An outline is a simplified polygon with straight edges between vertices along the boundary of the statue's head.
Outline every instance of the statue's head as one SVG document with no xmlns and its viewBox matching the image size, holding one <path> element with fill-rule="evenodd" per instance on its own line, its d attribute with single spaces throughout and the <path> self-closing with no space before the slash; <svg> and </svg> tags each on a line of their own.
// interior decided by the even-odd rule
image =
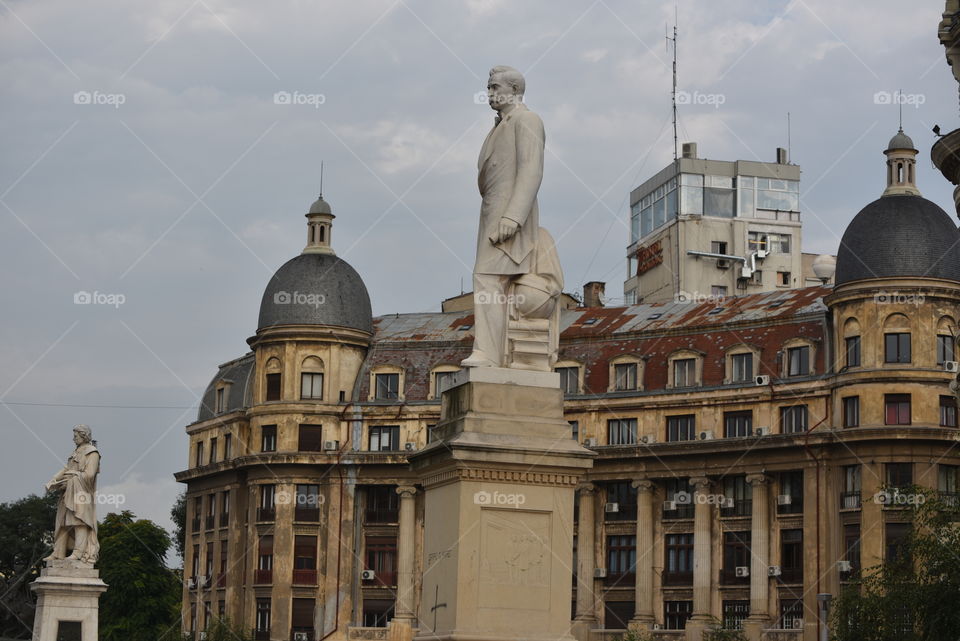
<svg viewBox="0 0 960 641">
<path fill-rule="evenodd" d="M 525 90 L 525 80 L 522 74 L 512 67 L 500 65 L 492 68 L 489 73 L 487 88 L 488 102 L 494 110 L 500 111 L 508 104 L 521 104 Z"/>
<path fill-rule="evenodd" d="M 80 424 L 73 427 L 74 441 L 77 445 L 92 442 L 92 432 L 90 427 L 84 424 Z"/>
</svg>

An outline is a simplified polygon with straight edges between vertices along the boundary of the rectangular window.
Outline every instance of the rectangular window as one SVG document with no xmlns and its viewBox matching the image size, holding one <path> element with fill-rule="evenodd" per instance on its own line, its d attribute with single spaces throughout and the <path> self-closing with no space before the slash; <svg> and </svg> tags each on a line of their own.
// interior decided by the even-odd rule
<svg viewBox="0 0 960 641">
<path fill-rule="evenodd" d="M 810 346 L 800 346 L 787 349 L 788 367 L 787 376 L 805 376 L 810 374 Z"/>
<path fill-rule="evenodd" d="M 624 535 L 620 536 L 607 536 L 607 565 L 608 579 L 613 579 L 619 583 L 635 573 L 636 559 L 636 537 L 632 535 Z M 624 587 L 629 587 L 630 584 L 624 581 Z"/>
<path fill-rule="evenodd" d="M 256 598 L 256 618 L 255 622 L 257 637 L 259 639 L 269 639 L 269 635 L 271 627 L 271 598 Z M 264 633 L 268 636 L 260 636 L 260 633 Z"/>
<path fill-rule="evenodd" d="M 748 234 L 748 251 L 753 252 L 767 250 L 767 241 L 768 233 L 751 231 Z"/>
<path fill-rule="evenodd" d="M 732 357 L 732 382 L 753 382 L 753 353 L 744 353 L 742 354 L 734 354 Z"/>
<path fill-rule="evenodd" d="M 216 390 L 215 411 L 217 413 L 221 413 L 225 411 L 226 407 L 226 388 L 222 387 Z"/>
<path fill-rule="evenodd" d="M 692 615 L 693 605 L 693 601 L 664 601 L 664 628 L 668 630 L 683 630 L 687 621 Z"/>
<path fill-rule="evenodd" d="M 952 335 L 937 335 L 937 365 L 942 365 L 946 362 L 955 360 L 954 351 L 954 340 Z"/>
<path fill-rule="evenodd" d="M 316 522 L 320 521 L 320 507 L 321 499 L 319 491 L 319 485 L 315 484 L 299 484 L 296 486 L 295 505 L 295 520 L 299 521 Z"/>
<path fill-rule="evenodd" d="M 749 485 L 746 481 L 745 475 L 728 476 L 723 478 L 723 496 L 725 501 L 720 510 L 721 517 L 737 517 L 750 516 L 752 512 L 752 491 Z"/>
<path fill-rule="evenodd" d="M 199 532 L 201 527 L 202 503 L 202 497 L 196 497 L 193 501 L 192 525 L 191 530 L 193 532 Z"/>
<path fill-rule="evenodd" d="M 895 462 L 895 463 L 885 463 L 885 483 L 888 488 L 900 490 L 908 488 L 913 485 L 913 467 L 912 463 L 905 463 Z"/>
<path fill-rule="evenodd" d="M 885 363 L 911 363 L 911 333 L 887 333 L 884 335 L 885 341 Z"/>
<path fill-rule="evenodd" d="M 306 400 L 323 400 L 323 373 L 309 373 L 305 372 L 301 374 L 301 399 Z"/>
<path fill-rule="evenodd" d="M 885 425 L 911 425 L 911 398 L 909 394 L 885 394 Z"/>
<path fill-rule="evenodd" d="M 781 433 L 796 433 L 805 432 L 808 428 L 808 409 L 806 405 L 795 405 L 797 406 L 780 407 Z"/>
<path fill-rule="evenodd" d="M 749 575 L 745 576 L 738 575 L 738 568 L 748 568 L 747 574 L 751 565 L 750 545 L 751 531 L 742 531 L 738 532 L 723 532 L 723 564 L 720 577 L 722 584 L 729 585 L 745 584 L 749 586 L 750 580 Z"/>
<path fill-rule="evenodd" d="M 606 484 L 606 496 L 607 504 L 616 504 L 616 511 L 609 511 L 605 509 L 605 520 L 610 521 L 637 520 L 637 489 L 633 487 L 631 481 L 621 481 Z"/>
<path fill-rule="evenodd" d="M 399 497 L 396 491 L 396 486 L 390 485 L 381 485 L 379 486 L 371 486 L 366 489 L 366 500 L 365 523 L 370 524 L 398 523 Z"/>
<path fill-rule="evenodd" d="M 849 524 L 844 526 L 844 560 L 848 561 L 851 567 L 850 572 L 841 572 L 841 578 L 845 579 L 858 576 L 861 565 L 861 537 L 859 524 Z"/>
<path fill-rule="evenodd" d="M 363 627 L 387 627 L 394 614 L 394 600 L 382 599 L 369 599 L 363 598 Z"/>
<path fill-rule="evenodd" d="M 371 426 L 369 429 L 369 451 L 400 451 L 399 434 L 399 426 Z"/>
<path fill-rule="evenodd" d="M 195 578 L 199 575 L 200 561 L 200 546 L 195 544 L 193 547 L 193 551 L 192 562 L 191 566 L 192 572 L 191 577 Z"/>
<path fill-rule="evenodd" d="M 365 569 L 374 571 L 376 577 L 372 580 L 363 584 L 386 587 L 396 587 L 397 559 L 397 543 L 396 538 L 384 537 L 367 537 L 366 542 L 366 565 Z"/>
<path fill-rule="evenodd" d="M 778 623 L 778 627 L 782 629 L 801 629 L 803 625 L 803 603 L 802 599 L 780 599 L 780 614 Z"/>
<path fill-rule="evenodd" d="M 692 585 L 693 577 L 693 569 L 694 537 L 692 533 L 684 533 L 682 534 L 667 534 L 665 538 L 665 563 L 662 580 L 664 585 Z"/>
<path fill-rule="evenodd" d="M 608 420 L 608 434 L 607 445 L 622 445 L 635 444 L 637 441 L 637 419 L 633 418 L 629 419 L 612 419 Z"/>
<path fill-rule="evenodd" d="M 281 400 L 281 373 L 270 373 L 266 375 L 266 401 L 277 401 Z"/>
<path fill-rule="evenodd" d="M 223 456 L 224 460 L 229 460 L 232 456 L 232 434 L 228 433 L 224 435 L 223 452 Z"/>
<path fill-rule="evenodd" d="M 215 528 L 216 501 L 216 494 L 214 493 L 208 494 L 207 501 L 206 530 L 211 530 Z"/>
<path fill-rule="evenodd" d="M 797 514 L 803 512 L 804 493 L 803 490 L 803 470 L 782 472 L 779 475 L 779 494 L 777 498 L 777 510 L 778 514 Z"/>
<path fill-rule="evenodd" d="M 711 288 L 711 296 L 717 298 L 725 298 L 728 294 L 728 289 L 726 286 L 712 285 Z"/>
<path fill-rule="evenodd" d="M 885 562 L 893 564 L 909 560 L 908 540 L 910 533 L 910 524 L 906 523 L 885 523 Z"/>
<path fill-rule="evenodd" d="M 579 367 L 560 367 L 555 370 L 560 376 L 560 387 L 565 395 L 574 395 L 579 393 Z"/>
<path fill-rule="evenodd" d="M 620 391 L 637 390 L 637 363 L 622 363 L 614 365 L 615 379 L 615 390 Z"/>
<path fill-rule="evenodd" d="M 257 521 L 272 521 L 275 516 L 275 485 L 261 485 L 260 492 L 260 502 L 258 508 L 258 512 Z"/>
<path fill-rule="evenodd" d="M 940 412 L 940 426 L 949 427 L 958 427 L 957 416 L 957 404 L 956 397 L 949 395 L 940 396 L 939 408 Z"/>
<path fill-rule="evenodd" d="M 722 603 L 722 620 L 723 628 L 727 630 L 741 630 L 743 622 L 749 615 L 749 600 L 724 600 Z"/>
<path fill-rule="evenodd" d="M 204 443 L 201 441 L 196 443 L 196 447 L 195 466 L 198 467 L 204 465 Z"/>
<path fill-rule="evenodd" d="M 776 274 L 777 279 L 776 284 L 781 287 L 789 287 L 791 283 L 791 273 L 784 271 L 777 271 Z"/>
<path fill-rule="evenodd" d="M 446 389 L 456 373 L 457 372 L 436 372 L 435 375 L 434 387 L 435 399 L 441 399 L 442 390 Z"/>
<path fill-rule="evenodd" d="M 696 439 L 696 418 L 693 414 L 689 415 L 671 416 L 667 417 L 667 441 L 683 441 Z"/>
<path fill-rule="evenodd" d="M 960 501 L 958 501 L 958 467 L 954 465 L 940 464 L 938 467 L 938 490 L 941 501 L 946 505 L 953 508 L 960 507 Z"/>
<path fill-rule="evenodd" d="M 221 493 L 221 504 L 220 527 L 226 527 L 229 525 L 230 503 L 230 490 L 226 490 Z"/>
<path fill-rule="evenodd" d="M 745 437 L 752 435 L 752 411 L 739 411 L 735 412 L 724 412 L 724 434 L 725 438 Z"/>
<path fill-rule="evenodd" d="M 689 479 L 685 478 L 668 478 L 663 481 L 665 492 L 665 502 L 663 508 L 663 520 L 678 519 L 691 519 L 694 515 L 694 506 L 692 502 L 692 496 L 690 489 Z"/>
<path fill-rule="evenodd" d="M 571 428 L 571 438 L 576 441 L 579 441 L 579 421 L 573 420 L 568 422 Z"/>
<path fill-rule="evenodd" d="M 673 361 L 674 381 L 674 387 L 688 387 L 696 385 L 696 359 L 692 358 L 678 359 Z"/>
<path fill-rule="evenodd" d="M 781 531 L 781 580 L 785 583 L 802 583 L 803 579 L 803 529 L 787 529 Z"/>
<path fill-rule="evenodd" d="M 317 536 L 295 536 L 294 549 L 293 584 L 300 585 L 316 585 L 317 581 Z"/>
<path fill-rule="evenodd" d="M 711 247 L 710 252 L 717 254 L 727 255 L 727 242 L 721 241 L 711 241 Z"/>
<path fill-rule="evenodd" d="M 298 450 L 302 452 L 317 452 L 322 451 L 323 442 L 322 441 L 322 426 L 319 425 L 299 424 L 298 445 Z"/>
<path fill-rule="evenodd" d="M 607 629 L 617 629 L 626 630 L 635 613 L 635 600 L 623 601 L 611 601 L 609 595 L 604 601 L 604 627 Z"/>
<path fill-rule="evenodd" d="M 315 599 L 311 598 L 293 598 L 292 603 L 292 615 L 291 619 L 293 638 L 297 638 L 297 633 L 306 633 L 307 639 L 312 640 L 315 638 L 314 618 L 315 608 Z"/>
<path fill-rule="evenodd" d="M 272 583 L 273 557 L 273 535 L 260 536 L 259 544 L 257 565 L 255 571 L 255 584 L 267 584 Z"/>
<path fill-rule="evenodd" d="M 375 398 L 378 400 L 394 400 L 398 399 L 399 393 L 399 373 L 383 373 L 375 375 Z"/>
<path fill-rule="evenodd" d="M 854 465 L 849 465 L 841 467 L 842 481 L 842 487 L 840 499 L 840 505 L 841 509 L 859 509 L 861 506 L 861 467 L 858 463 Z"/>
<path fill-rule="evenodd" d="M 845 397 L 842 399 L 843 409 L 843 427 L 858 427 L 860 424 L 860 413 L 859 396 L 853 396 L 851 397 Z"/>
<path fill-rule="evenodd" d="M 261 428 L 261 452 L 272 452 L 276 451 L 277 443 L 277 425 L 263 425 Z"/>
<path fill-rule="evenodd" d="M 861 336 L 852 336 L 845 339 L 846 365 L 848 367 L 859 367 L 861 363 Z"/>
</svg>

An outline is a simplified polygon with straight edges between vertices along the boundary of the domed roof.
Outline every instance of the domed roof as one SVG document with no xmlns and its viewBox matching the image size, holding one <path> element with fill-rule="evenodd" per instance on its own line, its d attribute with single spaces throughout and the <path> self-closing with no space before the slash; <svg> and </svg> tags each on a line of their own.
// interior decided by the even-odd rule
<svg viewBox="0 0 960 641">
<path fill-rule="evenodd" d="M 318 198 L 310 207 L 308 214 L 332 214 L 332 210 L 329 204 L 324 200 L 322 194 Z"/>
<path fill-rule="evenodd" d="M 372 314 L 369 296 L 362 278 L 349 264 L 333 254 L 323 253 L 304 253 L 290 260 L 278 269 L 265 289 L 260 308 L 258 330 L 273 326 L 294 325 L 324 325 L 345 327 L 372 333 Z"/>
<path fill-rule="evenodd" d="M 917 195 L 892 195 L 879 198 L 862 209 L 849 224 L 842 238 L 838 252 L 835 279 L 837 285 L 857 280 L 875 278 L 918 277 L 942 278 L 960 281 L 960 233 L 948 214 L 933 202 Z"/>
<path fill-rule="evenodd" d="M 911 149 L 915 150 L 914 144 L 911 138 L 904 133 L 902 127 L 890 140 L 887 147 L 888 150 L 899 149 Z"/>
</svg>

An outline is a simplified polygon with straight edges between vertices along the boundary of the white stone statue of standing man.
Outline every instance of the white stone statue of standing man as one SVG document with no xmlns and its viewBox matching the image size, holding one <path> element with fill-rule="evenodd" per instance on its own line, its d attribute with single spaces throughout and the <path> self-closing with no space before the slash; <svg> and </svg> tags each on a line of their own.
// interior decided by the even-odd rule
<svg viewBox="0 0 960 641">
<path fill-rule="evenodd" d="M 561 269 L 552 238 L 540 225 L 537 195 L 543 176 L 545 136 L 542 120 L 524 105 L 525 79 L 520 72 L 508 66 L 497 66 L 490 70 L 487 88 L 489 104 L 497 113 L 494 127 L 483 142 L 478 163 L 478 185 L 482 199 L 475 266 L 473 275 L 475 322 L 475 336 L 472 354 L 460 364 L 465 367 L 507 367 L 550 371 L 556 358 L 559 311 L 558 300 L 563 283 Z"/>
<path fill-rule="evenodd" d="M 45 561 L 61 560 L 65 559 L 91 565 L 97 561 L 99 554 L 99 545 L 97 537 L 96 502 L 96 484 L 100 462 L 100 454 L 92 438 L 91 429 L 85 425 L 76 425 L 73 430 L 73 438 L 76 448 L 67 461 L 66 466 L 51 479 L 45 486 L 48 491 L 57 491 L 61 493 L 56 517 L 54 551 Z"/>
</svg>

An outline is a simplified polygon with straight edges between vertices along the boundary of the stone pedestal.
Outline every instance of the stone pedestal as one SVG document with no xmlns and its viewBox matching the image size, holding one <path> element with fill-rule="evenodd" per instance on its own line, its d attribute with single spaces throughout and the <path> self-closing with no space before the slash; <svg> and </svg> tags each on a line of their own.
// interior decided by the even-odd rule
<svg viewBox="0 0 960 641">
<path fill-rule="evenodd" d="M 442 396 L 441 420 L 433 432 L 439 439 L 410 457 L 425 490 L 424 562 L 418 639 L 474 641 L 517 639 L 571 640 L 573 501 L 575 487 L 592 462 L 593 454 L 571 438 L 569 424 L 564 420 L 559 378 L 555 373 L 493 368 L 474 368 L 458 371 Z"/>
<path fill-rule="evenodd" d="M 82 641 L 98 641 L 98 603 L 100 595 L 107 589 L 107 585 L 100 579 L 98 570 L 81 563 L 65 560 L 48 562 L 41 572 L 41 576 L 30 585 L 38 597 L 32 641 L 57 641 L 61 638 Z"/>
</svg>

